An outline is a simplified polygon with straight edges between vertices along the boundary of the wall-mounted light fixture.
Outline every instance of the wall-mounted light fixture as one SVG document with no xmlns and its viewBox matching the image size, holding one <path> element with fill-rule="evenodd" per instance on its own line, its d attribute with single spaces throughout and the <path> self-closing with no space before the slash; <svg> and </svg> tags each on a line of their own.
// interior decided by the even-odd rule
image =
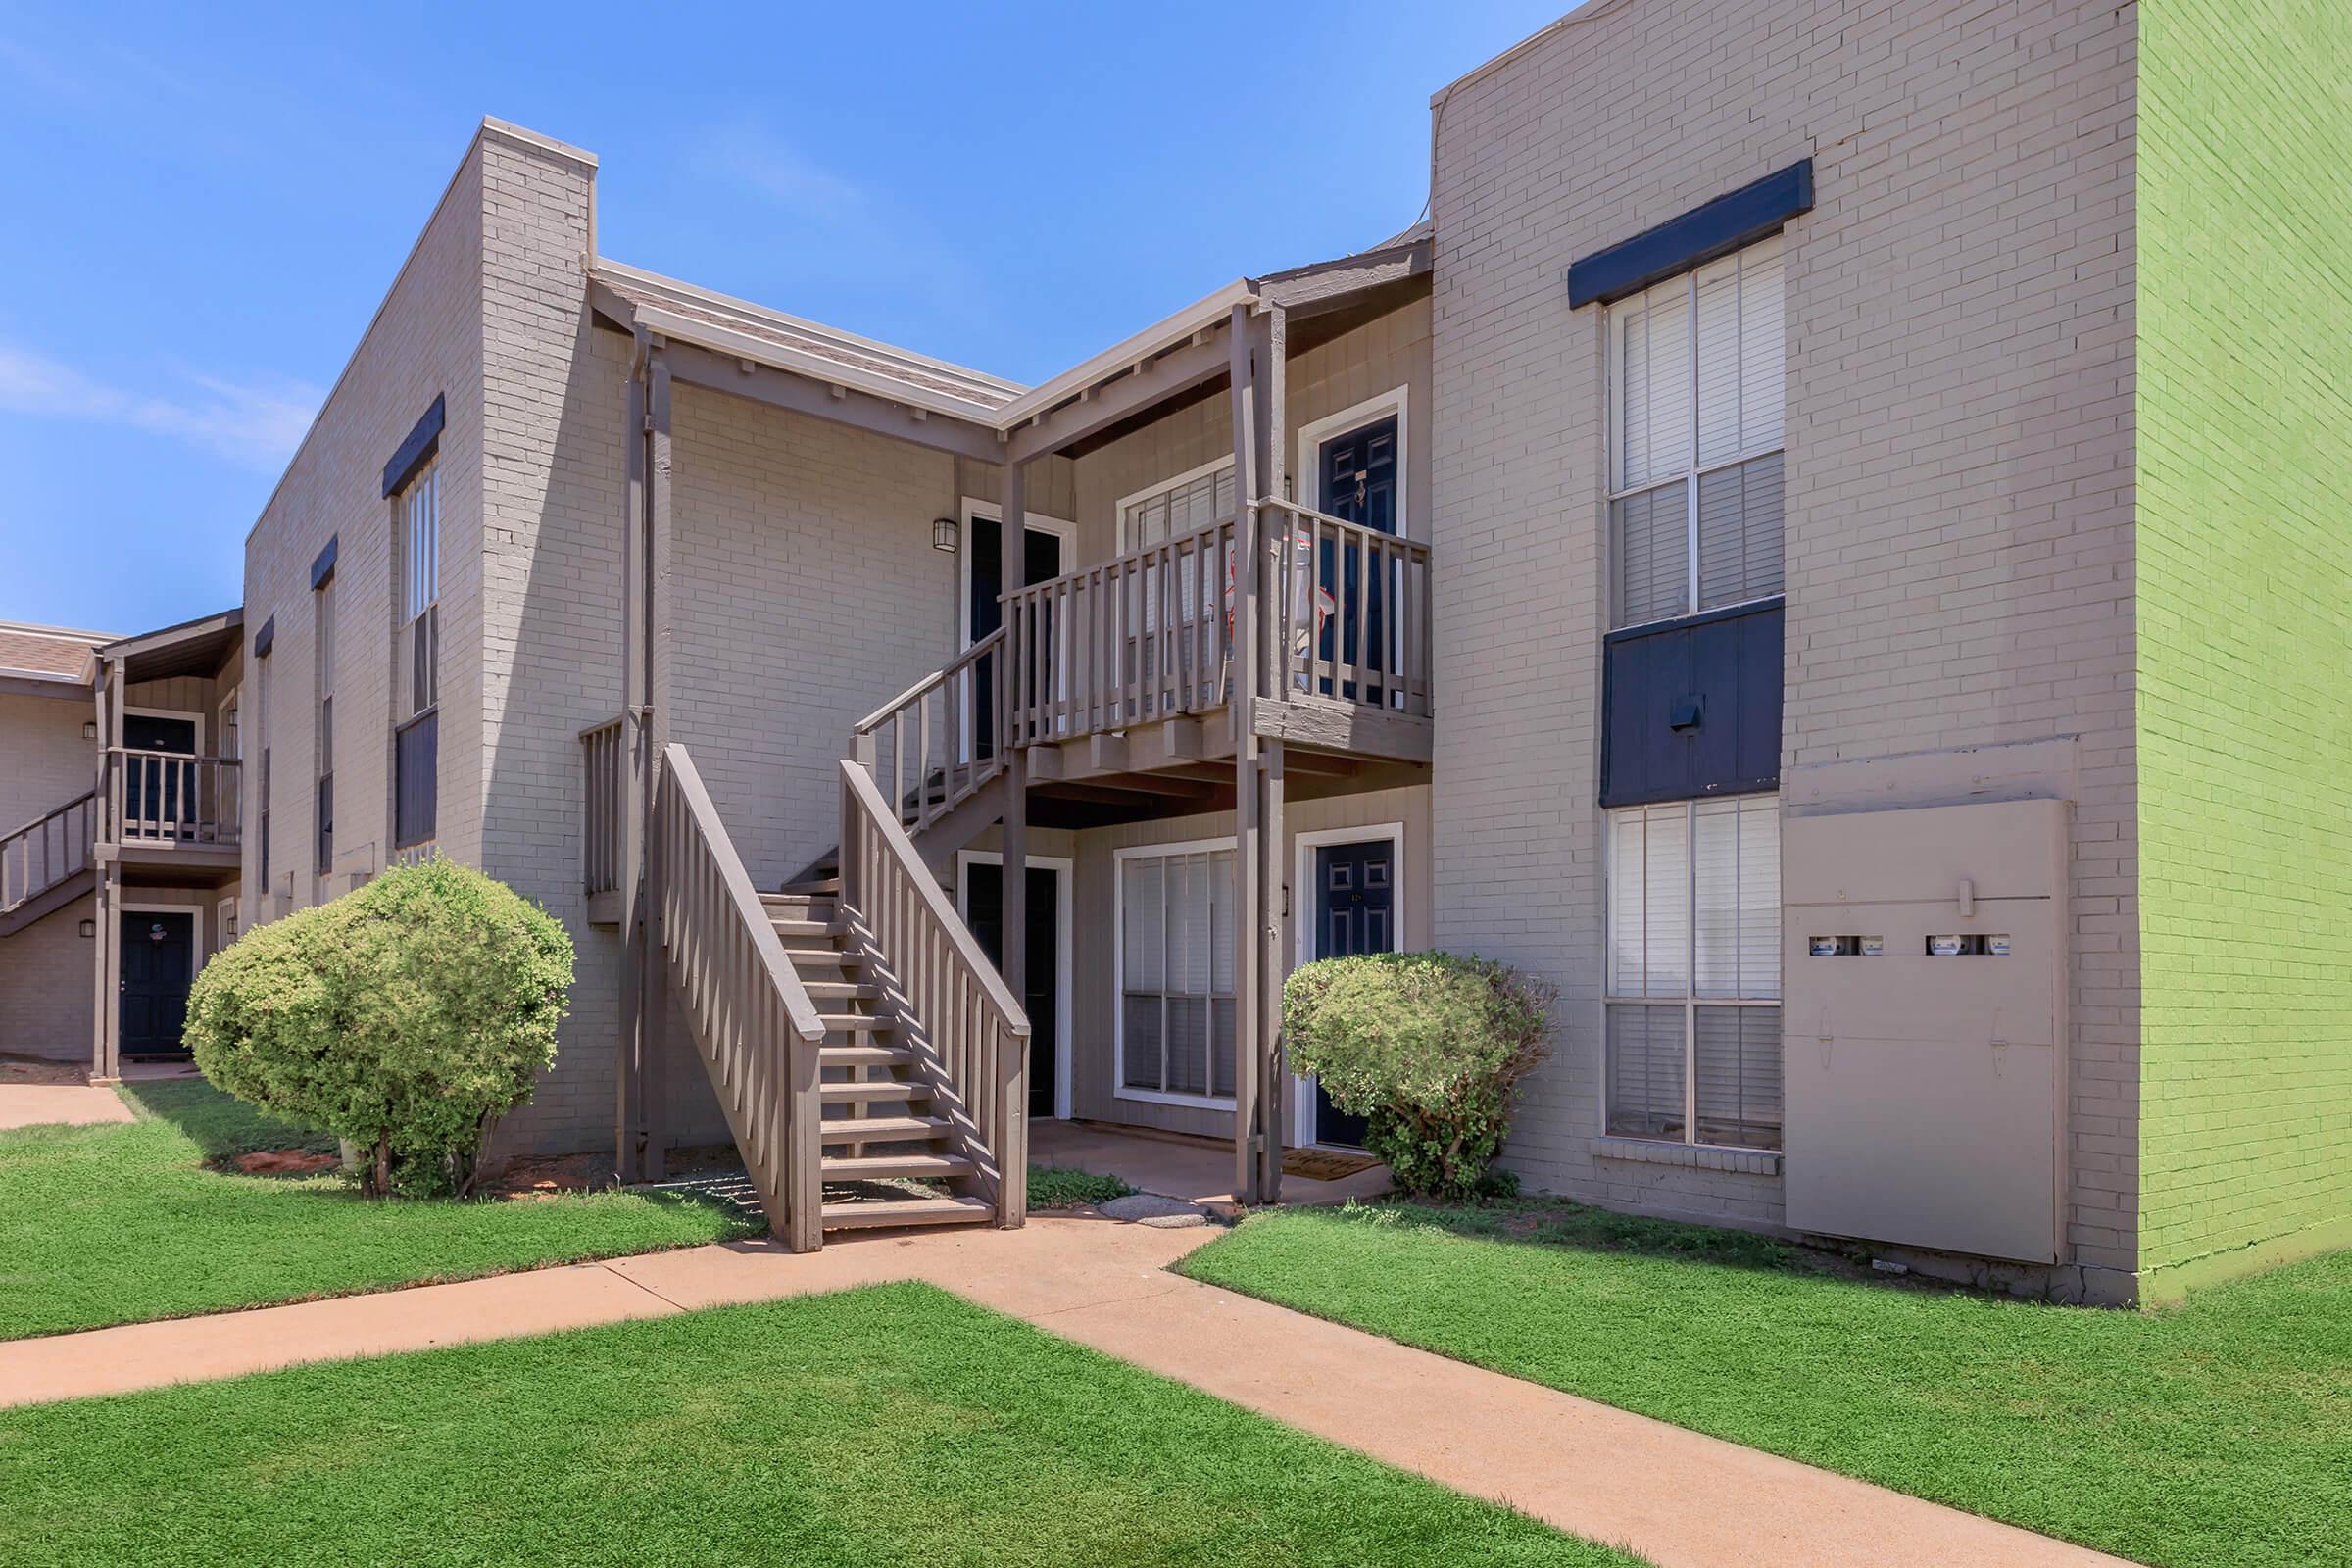
<svg viewBox="0 0 2352 1568">
<path fill-rule="evenodd" d="M 93 919 L 83 918 L 78 923 L 78 935 L 82 938 L 95 938 L 95 924 Z"/>
<path fill-rule="evenodd" d="M 82 735 L 85 740 L 95 740 L 97 736 L 97 725 L 95 720 L 87 720 L 82 725 Z"/>
<path fill-rule="evenodd" d="M 954 554 L 958 550 L 958 524 L 955 518 L 943 516 L 934 519 L 934 548 L 939 551 Z"/>
</svg>

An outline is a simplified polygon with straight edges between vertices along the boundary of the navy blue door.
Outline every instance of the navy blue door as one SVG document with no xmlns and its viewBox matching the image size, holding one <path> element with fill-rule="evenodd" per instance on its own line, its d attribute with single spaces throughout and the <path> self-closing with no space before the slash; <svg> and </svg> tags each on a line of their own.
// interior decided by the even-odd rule
<svg viewBox="0 0 2352 1568">
<path fill-rule="evenodd" d="M 1052 1118 L 1055 1110 L 1055 1075 L 1058 1028 L 1058 868 L 1030 866 L 1027 870 L 1025 928 L 1025 1005 L 1032 1025 L 1027 1102 L 1030 1116 Z M 967 866 L 965 920 L 986 956 L 1001 968 L 1003 953 L 1003 868 L 1001 863 L 974 862 Z"/>
<path fill-rule="evenodd" d="M 192 829 L 195 804 L 194 766 L 152 759 L 125 760 L 125 813 L 132 822 L 154 824 L 148 832 L 166 831 L 169 823 Z M 125 713 L 122 718 L 123 742 L 126 751 L 193 756 L 196 751 L 196 725 L 192 719 Z"/>
<path fill-rule="evenodd" d="M 1385 840 L 1318 847 L 1315 858 L 1313 911 L 1316 924 L 1313 956 L 1319 958 L 1395 951 L 1394 843 Z M 1340 1112 L 1316 1085 L 1314 1142 L 1361 1148 L 1365 1133 L 1365 1120 Z"/>
<path fill-rule="evenodd" d="M 183 1034 L 193 950 L 193 914 L 123 912 L 119 919 L 121 948 L 119 1018 L 120 1052 L 124 1056 L 186 1055 Z"/>
<path fill-rule="evenodd" d="M 965 544 L 970 553 L 970 589 L 969 621 L 971 641 L 976 643 L 1003 626 L 1002 527 L 997 518 L 973 517 Z M 1033 528 L 1025 529 L 1023 587 L 1050 580 L 1061 574 L 1061 541 L 1058 535 Z M 989 756 L 993 731 L 993 672 L 983 663 L 976 685 L 974 723 L 979 742 L 975 756 Z M 1045 650 L 1041 644 L 1050 637 L 1050 630 L 1037 650 L 1032 671 L 1042 670 Z"/>
<path fill-rule="evenodd" d="M 1320 452 L 1317 507 L 1327 514 L 1390 535 L 1396 532 L 1398 470 L 1398 419 L 1394 415 L 1324 443 Z M 1339 561 L 1334 543 L 1323 544 L 1319 568 L 1322 587 L 1337 599 L 1341 612 L 1320 635 L 1319 658 L 1351 664 L 1361 650 L 1374 667 L 1386 667 L 1385 586 L 1376 572 L 1369 582 L 1360 581 L 1364 564 L 1353 552 Z M 1377 687 L 1362 697 L 1368 703 L 1382 700 Z M 1354 683 L 1343 683 L 1342 695 L 1355 697 Z M 1324 695 L 1332 695 L 1329 681 L 1324 683 Z"/>
</svg>

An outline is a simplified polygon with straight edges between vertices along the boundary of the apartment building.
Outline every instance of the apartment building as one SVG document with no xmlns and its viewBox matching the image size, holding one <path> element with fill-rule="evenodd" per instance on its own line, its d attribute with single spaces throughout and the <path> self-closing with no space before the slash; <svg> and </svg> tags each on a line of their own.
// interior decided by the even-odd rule
<svg viewBox="0 0 2352 1568">
<path fill-rule="evenodd" d="M 2238 83 L 2316 69 L 2199 6 L 1798 0 L 1599 0 L 1436 94 L 1429 218 L 1362 252 L 1241 278 L 1034 388 L 614 262 L 598 250 L 593 156 L 486 121 L 247 545 L 256 727 L 241 875 L 246 919 L 268 919 L 429 851 L 475 862 L 559 913 L 580 944 L 580 973 L 556 1068 L 499 1137 L 512 1150 L 612 1149 L 624 1175 L 658 1172 L 672 1146 L 731 1137 L 795 1246 L 846 1225 L 1019 1221 L 1030 1122 L 1064 1117 L 1230 1142 L 1244 1197 L 1278 1196 L 1285 1151 L 1361 1137 L 1284 1063 L 1274 1004 L 1291 965 L 1326 954 L 1431 945 L 1508 958 L 1561 985 L 1556 1056 L 1530 1089 L 1504 1158 L 1529 1186 L 1621 1208 L 1864 1242 L 1886 1256 L 2081 1299 L 2132 1300 L 2351 1239 L 2339 704 L 2326 687 L 2352 631 L 2325 523 L 2343 487 L 2330 348 L 2285 320 L 2344 312 L 2342 203 L 2308 177 L 2344 127 L 2272 124 Z M 941 1178 L 944 1198 L 857 1193 L 901 1175 Z M 2294 280 L 2295 310 L 2257 309 L 2273 277 Z"/>
</svg>

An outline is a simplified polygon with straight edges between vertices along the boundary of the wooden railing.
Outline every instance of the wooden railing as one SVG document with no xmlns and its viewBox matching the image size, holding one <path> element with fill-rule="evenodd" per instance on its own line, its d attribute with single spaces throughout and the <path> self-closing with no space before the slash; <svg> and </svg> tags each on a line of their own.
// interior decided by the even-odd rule
<svg viewBox="0 0 2352 1568">
<path fill-rule="evenodd" d="M 626 715 L 614 717 L 580 731 L 584 787 L 581 849 L 584 892 L 591 898 L 619 890 L 627 808 Z"/>
<path fill-rule="evenodd" d="M 1275 618 L 1276 693 L 1339 698 L 1422 718 L 1431 714 L 1431 550 L 1429 544 L 1383 532 L 1287 501 L 1261 502 L 1260 523 L 1278 543 L 1274 602 L 1264 612 Z"/>
<path fill-rule="evenodd" d="M 1230 609 L 1235 525 L 1227 520 L 1004 596 L 1011 693 L 1007 728 L 1014 745 L 1065 739 L 1221 707 L 1228 701 L 1233 650 Z"/>
<path fill-rule="evenodd" d="M 1014 745 L 1063 740 L 1226 706 L 1243 664 L 1232 642 L 1236 526 L 1230 520 L 1004 595 L 1007 664 L 1012 687 L 1005 730 Z M 1260 502 L 1260 526 L 1274 543 L 1264 616 L 1272 674 L 1255 688 L 1276 699 L 1328 698 L 1423 719 L 1431 715 L 1431 547 L 1285 501 Z"/>
<path fill-rule="evenodd" d="M 972 645 L 951 662 L 862 719 L 854 727 L 852 757 L 897 806 L 896 820 L 915 833 L 974 796 L 1004 769 L 1002 719 L 1006 710 L 1005 632 L 1002 627 Z"/>
<path fill-rule="evenodd" d="M 7 911 L 91 866 L 97 812 L 97 791 L 92 789 L 0 838 L 0 911 Z"/>
<path fill-rule="evenodd" d="M 108 752 L 106 816 L 101 833 L 106 842 L 119 844 L 234 846 L 239 842 L 241 762 L 234 759 L 115 748 Z"/>
<path fill-rule="evenodd" d="M 657 779 L 646 881 L 670 977 L 732 1133 L 771 1222 L 789 1249 L 808 1251 L 821 1245 L 820 1051 L 825 1029 L 683 745 L 667 746 Z"/>
<path fill-rule="evenodd" d="M 985 1194 L 996 1205 L 998 1224 L 1011 1228 L 1024 1222 L 1027 1164 L 1026 1077 L 1031 1027 L 1026 1015 L 920 857 L 901 820 L 869 773 L 854 760 L 842 763 L 841 905 L 855 940 L 859 943 L 904 1024 L 898 1042 L 915 1050 L 939 1090 L 932 1103 L 956 1119 Z"/>
</svg>

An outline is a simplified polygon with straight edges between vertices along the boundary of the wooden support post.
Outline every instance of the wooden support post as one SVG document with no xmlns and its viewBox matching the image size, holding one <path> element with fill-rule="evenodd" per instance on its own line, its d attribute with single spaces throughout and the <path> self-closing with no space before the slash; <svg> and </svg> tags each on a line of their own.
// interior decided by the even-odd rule
<svg viewBox="0 0 2352 1568">
<path fill-rule="evenodd" d="M 622 678 L 621 687 L 625 794 L 618 884 L 623 954 L 620 980 L 615 1149 L 617 1177 L 623 1184 L 642 1180 L 643 1040 L 647 926 L 644 891 L 645 846 L 651 811 L 652 741 L 643 718 L 651 678 L 646 501 L 646 418 L 642 333 L 627 379 L 624 447 L 626 457 L 621 560 Z"/>
<path fill-rule="evenodd" d="M 648 345 L 646 410 L 648 668 L 647 714 L 647 798 L 650 805 L 660 790 L 660 758 L 670 737 L 669 701 L 675 685 L 671 571 L 672 479 L 671 380 L 660 338 Z M 664 1179 L 668 1142 L 668 1077 L 672 1066 L 668 1024 L 673 1007 L 660 920 L 659 880 L 662 868 L 660 844 L 652 839 L 649 815 L 646 932 L 640 995 L 641 1174 L 645 1181 Z"/>
<path fill-rule="evenodd" d="M 124 741 L 124 670 L 121 659 L 105 661 L 101 671 L 100 729 L 102 749 L 93 852 L 98 895 L 94 909 L 94 939 L 96 943 L 94 1076 L 117 1082 L 121 1076 L 120 1030 L 121 1005 L 120 863 L 112 847 L 121 844 L 123 794 L 121 750 Z"/>
<path fill-rule="evenodd" d="M 1289 843 L 1286 820 L 1285 744 L 1279 740 L 1266 743 L 1260 775 L 1262 780 L 1261 836 L 1264 848 L 1260 884 L 1262 902 L 1258 923 L 1258 953 L 1261 965 L 1259 1043 L 1260 1054 L 1259 1178 L 1260 1200 L 1270 1203 L 1279 1201 L 1288 1076 L 1281 1042 L 1282 992 L 1290 966 L 1283 937 L 1290 897 Z"/>
<path fill-rule="evenodd" d="M 1270 1203 L 1279 1199 L 1287 1081 L 1280 1036 L 1282 987 L 1289 968 L 1281 935 L 1287 910 L 1290 856 L 1285 815 L 1285 745 L 1278 740 L 1262 746 L 1258 773 L 1261 857 L 1253 920 L 1258 985 L 1256 1133 L 1258 1200 Z M 1287 500 L 1287 317 L 1277 305 L 1253 322 L 1252 354 L 1255 361 L 1252 432 L 1257 467 L 1256 496 Z M 1283 606 L 1293 595 L 1289 574 L 1297 565 L 1292 538 L 1294 520 L 1287 513 L 1268 511 L 1259 514 L 1260 639 L 1260 689 L 1266 703 L 1281 704 L 1290 700 L 1290 649 L 1282 644 Z"/>
<path fill-rule="evenodd" d="M 1235 1197 L 1245 1204 L 1261 1201 L 1259 1125 L 1262 1088 L 1258 1043 L 1260 960 L 1258 955 L 1260 761 L 1253 718 L 1262 663 L 1257 626 L 1260 533 L 1256 416 L 1254 398 L 1256 334 L 1248 305 L 1237 305 L 1231 314 L 1230 396 L 1237 497 L 1233 622 L 1233 673 L 1230 708 L 1236 735 L 1235 971 L 1236 982 L 1235 1140 Z"/>
<path fill-rule="evenodd" d="M 1026 998 L 1026 921 L 1027 748 L 1018 744 L 1008 717 L 1009 704 L 1002 697 L 994 706 L 995 735 L 991 740 L 1004 763 L 1004 804 L 1001 825 L 1001 975 L 1014 1000 Z M 1001 1121 L 989 1134 L 999 1157 L 999 1223 L 1013 1228 L 1025 1222 L 1027 1041 L 999 1034 L 998 1049 L 1018 1054 L 1019 1061 L 1000 1062 Z M 1019 463 L 1007 463 L 1002 470 L 1000 516 L 1001 589 L 1006 596 L 1018 591 L 1025 581 L 1025 471 Z M 1000 690 L 1017 692 L 1017 673 L 1008 666 Z M 1013 656 L 1009 645 L 996 657 L 1009 661 Z M 1070 635 L 1066 623 L 1055 627 L 1058 636 Z"/>
</svg>

